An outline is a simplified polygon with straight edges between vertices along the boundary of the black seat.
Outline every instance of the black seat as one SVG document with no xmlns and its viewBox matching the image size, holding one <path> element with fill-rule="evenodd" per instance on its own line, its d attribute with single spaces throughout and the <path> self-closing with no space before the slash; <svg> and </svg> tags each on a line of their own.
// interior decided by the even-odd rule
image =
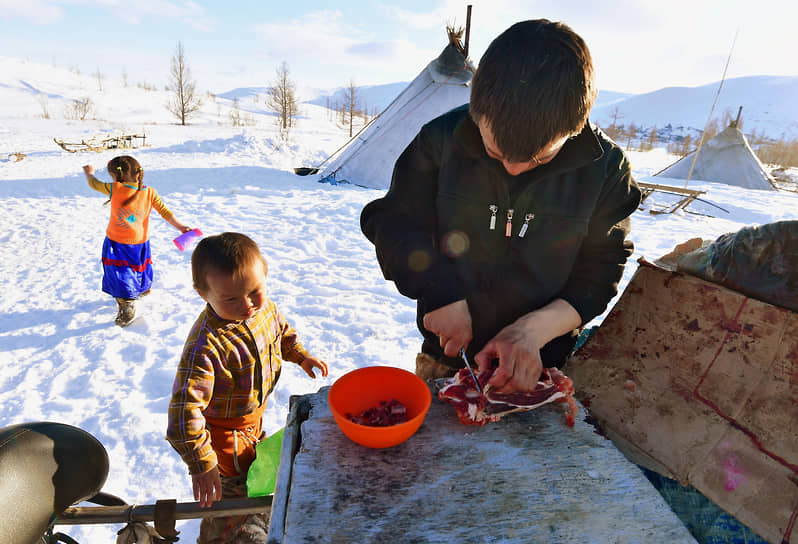
<svg viewBox="0 0 798 544">
<path fill-rule="evenodd" d="M 70 506 L 94 497 L 100 491 L 108 475 L 109 462 L 106 450 L 101 443 L 88 433 L 76 427 L 64 424 L 49 422 L 32 422 L 0 428 L 0 543 L 36 544 L 48 528 L 53 516 L 57 516 Z"/>
</svg>

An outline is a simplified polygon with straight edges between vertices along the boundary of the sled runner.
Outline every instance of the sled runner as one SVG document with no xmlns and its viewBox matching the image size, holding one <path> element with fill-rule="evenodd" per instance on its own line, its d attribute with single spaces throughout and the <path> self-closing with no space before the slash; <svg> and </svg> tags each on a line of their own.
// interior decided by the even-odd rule
<svg viewBox="0 0 798 544">
<path fill-rule="evenodd" d="M 149 543 L 178 542 L 175 520 L 250 514 L 270 509 L 272 496 L 215 501 L 211 508 L 201 508 L 198 502 L 178 503 L 174 500 L 159 500 L 153 505 L 129 505 L 124 500 L 101 491 L 108 474 L 109 462 L 106 450 L 100 442 L 90 434 L 74 426 L 50 422 L 32 422 L 0 428 L 0 542 L 20 544 L 77 544 L 75 540 L 63 533 L 53 531 L 56 525 L 127 523 L 123 531 L 134 533 L 132 542 L 145 542 L 135 537 L 147 534 Z M 83 501 L 98 505 L 94 507 L 74 507 Z M 154 521 L 154 527 L 146 523 Z"/>
<path fill-rule="evenodd" d="M 145 147 L 146 138 L 146 134 L 122 134 L 106 137 L 100 137 L 96 136 L 88 139 L 84 139 L 79 142 L 67 142 L 54 138 L 54 142 L 66 151 L 72 153 L 84 151 L 92 151 L 99 152 L 114 149 L 133 149 L 141 147 Z"/>
</svg>

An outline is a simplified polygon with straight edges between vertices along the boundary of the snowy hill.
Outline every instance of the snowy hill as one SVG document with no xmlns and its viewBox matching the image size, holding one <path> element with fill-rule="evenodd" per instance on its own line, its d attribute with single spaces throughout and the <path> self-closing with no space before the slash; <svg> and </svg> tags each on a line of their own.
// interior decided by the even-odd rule
<svg viewBox="0 0 798 544">
<path fill-rule="evenodd" d="M 798 137 L 798 103 L 795 99 L 798 94 L 798 77 L 770 76 L 751 76 L 724 81 L 712 118 L 722 119 L 726 111 L 735 119 L 738 107 L 742 106 L 742 130 L 746 133 L 756 132 L 776 139 L 784 137 L 788 139 Z M 647 93 L 604 102 L 600 92 L 599 100 L 591 115 L 591 119 L 603 127 L 609 125 L 616 107 L 618 114 L 617 124 L 633 124 L 647 129 L 655 126 L 661 128 L 667 125 L 702 130 L 706 123 L 718 90 L 719 82 L 696 87 L 670 87 Z"/>
<path fill-rule="evenodd" d="M 398 82 L 389 84 L 365 86 L 358 86 L 356 92 L 357 99 L 361 108 L 365 107 L 370 114 L 375 109 L 379 112 L 386 108 L 401 92 L 407 86 L 409 82 Z M 316 97 L 306 101 L 309 103 L 325 107 L 331 104 L 341 104 L 345 103 L 348 89 L 344 87 L 340 87 L 331 91 L 323 91 Z"/>
<path fill-rule="evenodd" d="M 623 93 L 611 91 L 600 90 L 594 104 L 594 111 L 596 108 L 609 106 L 620 102 L 633 95 L 629 93 Z"/>
<path fill-rule="evenodd" d="M 600 90 L 590 119 L 602 126 L 608 126 L 617 108 L 617 123 L 627 125 L 633 123 L 642 129 L 673 127 L 674 132 L 695 131 L 703 130 L 717 93 L 720 81 L 697 87 L 671 87 L 639 95 L 604 90 Z M 795 99 L 798 94 L 798 77 L 770 76 L 752 76 L 725 80 L 712 117 L 722 121 L 725 115 L 736 117 L 738 109 L 742 105 L 742 128 L 747 134 L 753 131 L 776 139 L 783 138 L 790 139 L 798 137 L 798 103 Z M 357 87 L 358 96 L 371 112 L 374 106 L 380 112 L 406 87 L 405 82 L 393 84 Z M 306 100 L 307 103 L 323 106 L 344 102 L 346 89 L 340 88 L 331 91 L 321 91 L 318 97 Z"/>
<path fill-rule="evenodd" d="M 7 100 L 0 105 L 0 116 L 40 118 L 46 114 L 53 118 L 64 118 L 64 110 L 74 100 L 89 97 L 94 105 L 93 118 L 111 120 L 134 127 L 149 123 L 174 123 L 165 107 L 141 110 L 125 106 L 139 101 L 134 98 L 143 92 L 159 98 L 164 106 L 170 97 L 170 92 L 153 88 L 145 82 L 133 81 L 123 82 L 105 75 L 80 73 L 62 68 L 34 63 L 19 59 L 0 56 L 0 69 L 4 75 L 1 87 Z M 601 126 L 608 126 L 615 114 L 618 124 L 634 124 L 643 129 L 671 127 L 674 131 L 703 130 L 718 89 L 719 82 L 696 87 L 670 87 L 638 95 L 601 90 L 590 118 Z M 724 81 L 713 118 L 721 119 L 727 114 L 736 118 L 738 107 L 742 106 L 743 131 L 749 134 L 753 131 L 777 139 L 798 137 L 798 76 L 751 76 Z M 199 118 L 219 124 L 227 121 L 235 100 L 242 111 L 272 117 L 264 102 L 267 87 L 241 87 L 222 92 L 203 94 L 205 103 Z M 406 86 L 405 81 L 388 84 L 357 87 L 360 106 L 365 106 L 370 113 L 382 111 Z M 301 104 L 320 107 L 343 102 L 346 89 L 342 87 L 330 90 L 302 87 L 296 91 Z"/>
</svg>

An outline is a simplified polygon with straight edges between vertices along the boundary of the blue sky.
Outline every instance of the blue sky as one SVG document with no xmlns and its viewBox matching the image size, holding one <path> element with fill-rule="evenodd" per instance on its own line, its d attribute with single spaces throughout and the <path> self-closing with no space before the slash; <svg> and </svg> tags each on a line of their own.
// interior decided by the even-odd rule
<svg viewBox="0 0 798 544">
<path fill-rule="evenodd" d="M 693 86 L 718 81 L 737 33 L 727 77 L 754 75 L 798 75 L 798 31 L 798 2 L 783 0 L 671 0 L 656 2 L 645 0 L 482 0 L 462 1 L 440 0 L 389 2 L 357 0 L 341 0 L 336 3 L 308 0 L 248 0 L 219 2 L 192 0 L 0 0 L 0 55 L 22 58 L 94 74 L 99 70 L 107 79 L 126 75 L 131 83 L 145 82 L 161 87 L 167 82 L 170 60 L 180 40 L 199 89 L 220 93 L 238 87 L 270 85 L 279 64 L 287 61 L 292 79 L 300 86 L 328 89 L 349 84 L 368 85 L 411 80 L 445 46 L 445 24 L 465 25 L 467 4 L 473 5 L 470 52 L 475 64 L 493 37 L 518 20 L 543 17 L 565 22 L 584 37 L 593 54 L 600 90 L 639 93 L 670 86 Z"/>
</svg>

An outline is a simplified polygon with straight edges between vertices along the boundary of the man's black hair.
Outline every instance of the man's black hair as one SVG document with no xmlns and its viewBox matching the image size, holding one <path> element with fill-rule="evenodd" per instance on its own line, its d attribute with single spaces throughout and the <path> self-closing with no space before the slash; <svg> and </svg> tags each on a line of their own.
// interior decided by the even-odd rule
<svg viewBox="0 0 798 544">
<path fill-rule="evenodd" d="M 581 37 L 565 24 L 544 19 L 524 21 L 514 24 L 493 40 L 483 55 L 473 78 L 469 112 L 476 123 L 485 122 L 490 129 L 498 149 L 506 159 L 516 162 L 527 161 L 558 137 L 574 135 L 580 131 L 585 124 L 597 94 L 590 52 Z"/>
</svg>

